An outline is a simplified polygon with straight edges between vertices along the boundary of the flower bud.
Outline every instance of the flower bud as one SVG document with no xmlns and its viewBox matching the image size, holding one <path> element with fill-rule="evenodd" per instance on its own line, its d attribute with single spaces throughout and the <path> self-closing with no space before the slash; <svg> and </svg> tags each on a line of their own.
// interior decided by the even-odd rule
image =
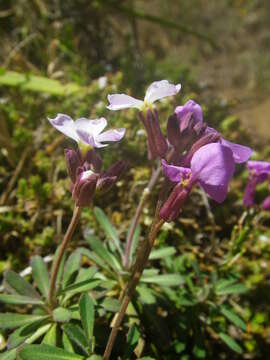
<svg viewBox="0 0 270 360">
<path fill-rule="evenodd" d="M 266 197 L 262 204 L 262 209 L 266 210 L 270 210 L 270 196 L 269 196 L 267 197 Z"/>
<path fill-rule="evenodd" d="M 85 161 L 90 165 L 90 169 L 96 172 L 100 172 L 100 171 L 102 167 L 102 159 L 98 153 L 93 149 L 90 150 L 86 152 L 88 153 L 85 154 L 84 161 Z"/>
<path fill-rule="evenodd" d="M 168 145 L 166 140 L 161 130 L 158 118 L 158 113 L 156 109 L 152 110 L 148 109 L 145 116 L 144 112 L 139 112 L 139 116 L 144 126 L 147 133 L 148 139 L 148 157 L 151 161 L 159 156 L 163 158 L 165 156 L 168 149 Z"/>
<path fill-rule="evenodd" d="M 83 171 L 79 174 L 77 175 L 77 179 L 74 185 L 72 196 L 77 206 L 83 207 L 85 206 L 89 206 L 93 198 L 96 188 L 97 183 L 99 176 L 89 169 L 88 171 Z"/>
<path fill-rule="evenodd" d="M 67 170 L 68 174 L 71 179 L 72 183 L 75 183 L 77 170 L 80 167 L 81 163 L 81 158 L 79 153 L 78 152 L 71 149 L 65 149 L 64 151 L 65 155 Z"/>
<path fill-rule="evenodd" d="M 109 177 L 117 176 L 118 178 L 122 176 L 127 170 L 128 166 L 127 162 L 123 160 L 119 160 L 110 167 L 104 174 L 106 177 L 111 176 Z"/>
<path fill-rule="evenodd" d="M 107 171 L 102 174 L 101 175 L 97 183 L 97 189 L 103 192 L 105 192 L 109 190 L 116 182 L 126 171 L 128 166 L 126 161 L 122 160 L 120 160 L 111 166 Z"/>
<path fill-rule="evenodd" d="M 207 132 L 193 144 L 187 155 L 184 160 L 184 165 L 182 166 L 189 166 L 191 160 L 195 152 L 201 148 L 203 146 L 211 143 L 215 143 L 219 141 L 220 139 L 220 134 L 217 132 Z"/>
<path fill-rule="evenodd" d="M 165 220 L 165 221 L 170 222 L 176 219 L 182 207 L 188 196 L 190 191 L 190 187 L 183 187 L 181 183 L 178 183 L 174 188 L 168 198 L 163 205 L 160 211 L 160 217 Z"/>
</svg>

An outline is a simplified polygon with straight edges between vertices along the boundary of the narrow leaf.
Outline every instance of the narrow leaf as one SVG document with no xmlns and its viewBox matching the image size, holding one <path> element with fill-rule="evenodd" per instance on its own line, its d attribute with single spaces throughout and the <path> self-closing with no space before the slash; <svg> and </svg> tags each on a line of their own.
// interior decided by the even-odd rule
<svg viewBox="0 0 270 360">
<path fill-rule="evenodd" d="M 246 324 L 244 322 L 235 312 L 224 307 L 221 308 L 221 313 L 230 321 L 235 325 L 240 328 L 244 331 L 246 331 Z"/>
<path fill-rule="evenodd" d="M 30 297 L 34 297 L 40 299 L 40 296 L 36 290 L 22 277 L 13 271 L 9 270 L 5 273 L 4 278 L 4 286 L 8 292 L 15 293 L 21 295 Z"/>
<path fill-rule="evenodd" d="M 230 348 L 234 351 L 240 354 L 242 354 L 243 351 L 239 344 L 231 337 L 228 335 L 224 333 L 220 333 L 219 336 L 222 341 Z"/>
<path fill-rule="evenodd" d="M 73 283 L 75 279 L 78 274 L 80 267 L 81 259 L 81 255 L 80 251 L 77 250 L 69 256 L 69 257 L 65 264 L 63 278 L 63 286 L 69 285 L 69 284 Z"/>
<path fill-rule="evenodd" d="M 57 324 L 53 324 L 50 328 L 49 330 L 44 337 L 42 343 L 45 344 L 53 346 L 56 346 L 57 340 Z"/>
<path fill-rule="evenodd" d="M 41 345 L 29 345 L 24 347 L 20 350 L 19 355 L 21 360 L 83 360 L 83 357 L 79 355 L 70 353 L 63 349 L 44 344 L 39 344 Z"/>
<path fill-rule="evenodd" d="M 141 281 L 145 283 L 151 283 L 156 284 L 162 286 L 177 286 L 182 285 L 185 281 L 183 277 L 181 275 L 177 274 L 161 274 L 163 275 L 158 275 L 150 277 L 142 277 Z"/>
<path fill-rule="evenodd" d="M 121 256 L 123 256 L 123 252 L 122 250 L 120 241 L 116 230 L 104 212 L 100 208 L 96 207 L 94 209 L 94 213 L 98 221 L 105 232 L 110 241 L 111 239 L 115 247 L 118 251 Z"/>
<path fill-rule="evenodd" d="M 25 304 L 42 305 L 45 303 L 40 299 L 29 297 L 24 296 L 15 294 L 0 294 L 0 302 L 6 303 L 9 304 L 16 304 L 14 305 L 21 304 Z"/>
<path fill-rule="evenodd" d="M 83 293 L 81 297 L 79 303 L 80 314 L 81 320 L 85 334 L 86 337 L 89 345 L 93 335 L 94 321 L 95 314 L 94 305 L 94 304 L 90 296 L 86 293 Z"/>
<path fill-rule="evenodd" d="M 176 251 L 174 247 L 165 247 L 160 249 L 154 250 L 152 251 L 150 255 L 150 260 L 160 259 L 174 255 Z"/>
<path fill-rule="evenodd" d="M 88 348 L 88 346 L 87 341 L 83 331 L 78 325 L 74 325 L 70 323 L 63 326 L 63 329 L 64 331 L 72 342 L 78 346 L 83 352 L 86 356 L 88 353 L 86 349 Z"/>
<path fill-rule="evenodd" d="M 32 259 L 31 263 L 33 275 L 35 282 L 42 294 L 46 299 L 48 299 L 49 287 L 49 275 L 47 267 L 45 263 L 41 257 L 39 256 L 34 256 Z"/>
<path fill-rule="evenodd" d="M 62 307 L 59 307 L 53 310 L 53 320 L 56 322 L 68 322 L 72 317 L 72 313 L 68 310 Z"/>
<path fill-rule="evenodd" d="M 0 328 L 3 329 L 11 329 L 28 324 L 29 324 L 35 321 L 45 319 L 47 318 L 47 316 L 37 315 L 28 315 L 12 313 L 1 313 L 0 316 Z"/>
<path fill-rule="evenodd" d="M 5 351 L 5 352 L 0 354 L 0 360 L 14 360 L 16 359 L 16 355 L 17 349 L 13 349 L 11 350 Z"/>
</svg>

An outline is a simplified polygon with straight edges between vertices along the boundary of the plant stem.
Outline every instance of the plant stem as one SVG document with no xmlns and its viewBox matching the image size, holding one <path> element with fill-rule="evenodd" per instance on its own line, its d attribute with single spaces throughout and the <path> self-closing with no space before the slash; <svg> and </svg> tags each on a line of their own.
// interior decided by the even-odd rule
<svg viewBox="0 0 270 360">
<path fill-rule="evenodd" d="M 130 264 L 129 265 L 131 246 L 132 248 L 132 243 L 135 231 L 142 211 L 149 196 L 159 177 L 161 173 L 161 166 L 159 166 L 153 173 L 147 185 L 143 191 L 140 201 L 138 205 L 134 216 L 131 225 L 130 230 L 128 234 L 125 250 L 125 253 L 123 259 L 123 264 L 124 268 L 128 269 Z"/>
<path fill-rule="evenodd" d="M 57 257 L 53 265 L 50 282 L 49 297 L 49 304 L 52 310 L 54 306 L 54 298 L 55 288 L 57 276 L 59 269 L 60 264 L 68 243 L 71 238 L 75 228 L 79 220 L 80 215 L 81 211 L 81 207 L 75 206 L 72 218 L 60 247 L 58 252 Z"/>
<path fill-rule="evenodd" d="M 136 260 L 132 274 L 130 279 L 126 287 L 125 292 L 118 315 L 113 325 L 107 344 L 103 357 L 103 360 L 109 360 L 119 328 L 125 315 L 128 305 L 132 298 L 134 292 L 143 272 L 150 254 L 152 248 L 154 244 L 159 229 L 163 226 L 164 220 L 159 220 L 160 200 L 156 208 L 156 213 L 154 218 L 152 224 L 149 235 L 138 252 Z"/>
</svg>

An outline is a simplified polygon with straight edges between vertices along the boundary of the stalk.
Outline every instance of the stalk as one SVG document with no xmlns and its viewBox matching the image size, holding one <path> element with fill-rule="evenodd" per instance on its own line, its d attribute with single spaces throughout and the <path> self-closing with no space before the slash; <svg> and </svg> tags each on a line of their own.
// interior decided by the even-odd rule
<svg viewBox="0 0 270 360">
<path fill-rule="evenodd" d="M 60 264 L 65 251 L 70 239 L 71 239 L 72 235 L 79 220 L 81 212 L 81 207 L 75 206 L 72 218 L 59 249 L 56 260 L 55 261 L 52 269 L 50 282 L 49 295 L 49 304 L 51 308 L 52 310 L 54 306 L 54 304 L 55 286 Z"/>
<path fill-rule="evenodd" d="M 151 226 L 150 232 L 146 240 L 143 245 L 139 250 L 131 277 L 125 289 L 124 295 L 119 312 L 115 321 L 112 328 L 106 347 L 103 357 L 103 360 L 109 360 L 119 329 L 125 315 L 129 302 L 131 301 L 132 297 L 141 277 L 147 262 L 152 248 L 154 244 L 156 237 L 160 229 L 165 222 L 159 218 L 159 214 L 161 203 L 159 200 L 156 209 L 156 213 Z"/>
</svg>

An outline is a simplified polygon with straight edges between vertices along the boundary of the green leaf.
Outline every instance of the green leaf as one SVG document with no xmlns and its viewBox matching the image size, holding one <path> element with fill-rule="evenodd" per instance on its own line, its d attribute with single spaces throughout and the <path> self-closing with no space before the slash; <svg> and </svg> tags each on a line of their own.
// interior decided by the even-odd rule
<svg viewBox="0 0 270 360">
<path fill-rule="evenodd" d="M 132 243 L 131 246 L 130 255 L 130 259 L 129 259 L 131 263 L 133 262 L 135 254 L 136 254 L 137 247 L 138 245 L 141 232 L 141 228 L 139 224 L 136 227 L 133 237 Z M 130 229 L 129 230 L 130 232 Z"/>
<path fill-rule="evenodd" d="M 81 320 L 86 338 L 89 344 L 91 344 L 91 342 L 93 334 L 93 333 L 95 314 L 94 304 L 90 296 L 86 293 L 85 293 L 81 295 L 81 297 L 79 303 L 80 314 Z"/>
<path fill-rule="evenodd" d="M 64 287 L 74 282 L 78 274 L 80 267 L 81 259 L 81 255 L 80 251 L 77 250 L 71 254 L 65 264 L 63 278 L 63 285 Z"/>
<path fill-rule="evenodd" d="M 92 355 L 88 358 L 86 359 L 88 360 L 102 360 L 102 357 L 98 355 Z"/>
<path fill-rule="evenodd" d="M 5 352 L 0 354 L 0 360 L 14 360 L 16 359 L 16 355 L 17 349 L 13 349 L 11 350 L 5 351 Z"/>
<path fill-rule="evenodd" d="M 105 232 L 107 236 L 113 243 L 115 247 L 118 251 L 121 257 L 123 256 L 123 252 L 122 250 L 120 241 L 116 230 L 104 212 L 100 208 L 96 207 L 94 209 L 94 213 L 99 223 Z"/>
<path fill-rule="evenodd" d="M 0 316 L 0 328 L 3 329 L 12 329 L 21 326 L 26 325 L 38 320 L 46 319 L 49 316 L 35 315 L 28 315 L 12 313 L 1 313 Z"/>
<path fill-rule="evenodd" d="M 37 255 L 33 257 L 31 262 L 33 277 L 35 281 L 35 282 L 42 294 L 46 299 L 48 299 L 49 287 L 49 275 L 47 267 L 45 263 L 41 257 Z"/>
<path fill-rule="evenodd" d="M 113 254 L 109 252 L 102 242 L 97 238 L 94 236 L 88 236 L 87 239 L 88 242 L 91 247 L 98 256 L 113 269 L 117 271 L 121 270 L 121 266 L 119 261 L 117 259 Z"/>
<path fill-rule="evenodd" d="M 148 287 L 143 285 L 141 285 L 136 288 L 138 293 L 139 293 L 140 299 L 143 303 L 148 304 L 152 304 L 156 303 L 156 299 L 154 295 L 153 294 L 152 290 Z"/>
<path fill-rule="evenodd" d="M 49 330 L 44 337 L 42 343 L 45 344 L 53 346 L 56 346 L 57 340 L 57 324 L 53 324 L 50 328 Z"/>
<path fill-rule="evenodd" d="M 48 345 L 44 344 L 39 344 L 41 345 L 28 345 L 22 348 L 19 353 L 19 359 L 24 360 L 83 360 L 83 357 L 79 355 L 68 352 L 66 350 Z"/>
<path fill-rule="evenodd" d="M 57 276 L 56 283 L 56 289 L 59 290 L 57 289 L 61 288 L 63 275 L 64 269 L 66 258 L 66 254 L 65 252 L 61 260 Z M 52 268 L 53 269 L 60 250 L 60 246 L 58 246 L 58 248 L 56 250 L 53 261 Z"/>
<path fill-rule="evenodd" d="M 7 346 L 10 349 L 14 348 L 21 344 L 22 343 L 28 338 L 34 334 L 38 329 L 44 325 L 44 320 L 38 320 L 34 322 L 23 326 L 12 332 L 8 339 Z"/>
<path fill-rule="evenodd" d="M 239 344 L 231 337 L 228 335 L 224 333 L 220 333 L 219 336 L 222 341 L 230 348 L 234 351 L 240 354 L 242 354 L 243 351 Z"/>
<path fill-rule="evenodd" d="M 163 275 L 158 275 L 150 277 L 141 278 L 141 282 L 147 283 L 151 283 L 156 284 L 162 286 L 177 286 L 182 285 L 185 281 L 183 277 L 181 275 L 177 274 L 161 274 Z"/>
<path fill-rule="evenodd" d="M 38 76 L 26 73 L 20 73 L 13 71 L 5 71 L 0 73 L 0 84 L 5 86 L 18 87 L 25 91 L 30 91 L 43 93 L 51 95 L 62 96 L 68 96 L 72 94 L 79 93 L 87 88 L 84 88 L 75 83 L 62 84 L 60 81 L 41 76 Z"/>
<path fill-rule="evenodd" d="M 40 305 L 44 305 L 44 302 L 40 299 L 29 297 L 24 296 L 15 294 L 0 294 L 0 302 L 1 302 L 9 304 L 16 304 L 14 305 L 21 304 L 27 304 Z"/>
<path fill-rule="evenodd" d="M 59 307 L 53 310 L 53 319 L 55 322 L 59 322 L 61 323 L 65 322 L 69 322 L 69 321 L 72 317 L 72 313 L 68 310 L 62 307 Z"/>
<path fill-rule="evenodd" d="M 120 304 L 119 300 L 107 297 L 102 301 L 100 305 L 105 309 L 108 311 L 114 312 L 118 312 L 120 308 Z"/>
<path fill-rule="evenodd" d="M 72 342 L 80 348 L 85 355 L 88 355 L 88 350 L 87 352 L 88 345 L 87 340 L 82 329 L 77 325 L 74 325 L 70 323 L 71 324 L 66 324 L 62 327 L 64 331 L 71 341 Z"/>
<path fill-rule="evenodd" d="M 132 356 L 132 354 L 138 342 L 140 337 L 140 333 L 136 324 L 134 323 L 133 323 L 129 330 L 127 338 L 127 343 L 126 350 L 124 355 L 124 359 L 130 359 Z"/>
<path fill-rule="evenodd" d="M 246 331 L 246 325 L 242 319 L 233 311 L 226 308 L 222 306 L 221 309 L 221 313 L 230 321 L 235 325 L 240 328 L 244 331 Z"/>
<path fill-rule="evenodd" d="M 73 347 L 72 343 L 68 337 L 65 332 L 63 332 L 62 337 L 62 341 L 64 349 L 71 353 L 74 353 L 75 352 Z"/>
<path fill-rule="evenodd" d="M 217 294 L 220 295 L 238 294 L 242 294 L 247 292 L 248 290 L 246 286 L 242 284 L 232 284 L 230 285 L 221 287 L 217 286 L 216 291 Z"/>
<path fill-rule="evenodd" d="M 5 273 L 4 278 L 4 286 L 8 292 L 15 293 L 25 296 L 32 297 L 39 299 L 40 299 L 40 296 L 36 290 L 22 277 L 13 271 L 9 270 Z"/>
<path fill-rule="evenodd" d="M 61 294 L 65 294 L 68 293 L 68 295 L 72 295 L 72 296 L 78 293 L 85 292 L 90 290 L 100 285 L 101 281 L 102 280 L 92 279 L 88 279 L 90 280 L 86 280 L 73 284 L 75 285 L 70 285 L 61 291 Z"/>
<path fill-rule="evenodd" d="M 176 251 L 174 247 L 165 247 L 160 249 L 154 250 L 152 251 L 150 255 L 150 260 L 160 259 L 166 257 L 168 257 L 174 255 Z"/>
</svg>

